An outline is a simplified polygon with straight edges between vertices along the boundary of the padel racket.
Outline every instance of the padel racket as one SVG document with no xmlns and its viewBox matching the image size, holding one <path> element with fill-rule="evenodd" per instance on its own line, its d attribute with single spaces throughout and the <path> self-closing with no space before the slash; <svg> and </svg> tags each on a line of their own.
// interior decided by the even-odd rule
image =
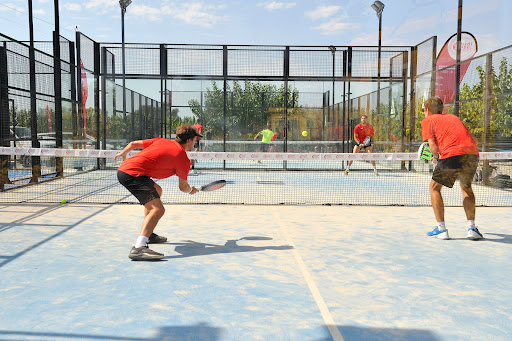
<svg viewBox="0 0 512 341">
<path fill-rule="evenodd" d="M 372 137 L 368 136 L 364 139 L 363 144 L 366 148 L 367 147 L 371 145 L 371 138 Z"/>
<path fill-rule="evenodd" d="M 419 148 L 418 153 L 418 155 L 419 159 L 423 161 L 425 163 L 430 163 L 433 156 L 429 147 L 429 146 L 428 142 L 424 142 L 424 144 L 423 142 Z"/>
<path fill-rule="evenodd" d="M 226 184 L 226 180 L 218 180 L 202 186 L 200 187 L 200 191 L 212 191 L 217 190 L 225 186 Z"/>
</svg>

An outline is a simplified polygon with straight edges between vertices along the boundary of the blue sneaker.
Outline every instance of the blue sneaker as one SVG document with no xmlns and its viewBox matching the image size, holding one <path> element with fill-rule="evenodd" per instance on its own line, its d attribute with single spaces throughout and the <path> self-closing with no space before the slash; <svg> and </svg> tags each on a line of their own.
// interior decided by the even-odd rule
<svg viewBox="0 0 512 341">
<path fill-rule="evenodd" d="M 447 229 L 439 230 L 440 229 L 436 226 L 432 231 L 427 233 L 428 236 L 432 237 L 436 237 L 436 238 L 445 240 L 450 239 Z"/>
<path fill-rule="evenodd" d="M 469 228 L 468 231 L 467 238 L 471 240 L 475 240 L 482 239 L 483 237 L 483 236 L 479 231 L 477 227 L 473 227 L 475 228 Z"/>
</svg>

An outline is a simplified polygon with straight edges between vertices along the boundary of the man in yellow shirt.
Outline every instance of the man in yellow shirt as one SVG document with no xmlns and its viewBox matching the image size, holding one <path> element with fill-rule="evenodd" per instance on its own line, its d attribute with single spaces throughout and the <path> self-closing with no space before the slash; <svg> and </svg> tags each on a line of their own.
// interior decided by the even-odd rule
<svg viewBox="0 0 512 341">
<path fill-rule="evenodd" d="M 267 128 L 259 132 L 254 138 L 255 141 L 261 134 L 262 138 L 261 143 L 259 149 L 260 152 L 267 152 L 269 149 L 271 141 L 272 136 L 275 135 L 273 131 L 269 129 L 269 124 L 267 124 Z"/>
</svg>

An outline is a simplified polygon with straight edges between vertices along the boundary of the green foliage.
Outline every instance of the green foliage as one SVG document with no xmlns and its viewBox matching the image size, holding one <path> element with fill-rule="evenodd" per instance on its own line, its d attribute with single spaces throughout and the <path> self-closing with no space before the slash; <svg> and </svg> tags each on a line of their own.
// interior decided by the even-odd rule
<svg viewBox="0 0 512 341">
<path fill-rule="evenodd" d="M 244 81 L 242 85 L 236 81 L 231 86 L 227 85 L 226 94 L 226 126 L 230 139 L 247 139 L 263 129 L 267 124 L 272 113 L 271 108 L 283 108 L 285 101 L 285 92 L 283 84 L 278 88 L 272 84 L 264 84 L 257 82 Z M 219 88 L 216 82 L 212 80 L 212 85 L 204 94 L 204 102 L 202 108 L 197 100 L 190 100 L 189 105 L 194 115 L 195 119 L 199 118 L 202 119 L 203 125 L 208 128 L 213 128 L 214 136 L 223 131 L 224 113 L 224 93 L 223 89 Z M 297 106 L 299 94 L 297 90 L 289 88 L 288 106 L 293 107 Z"/>
</svg>

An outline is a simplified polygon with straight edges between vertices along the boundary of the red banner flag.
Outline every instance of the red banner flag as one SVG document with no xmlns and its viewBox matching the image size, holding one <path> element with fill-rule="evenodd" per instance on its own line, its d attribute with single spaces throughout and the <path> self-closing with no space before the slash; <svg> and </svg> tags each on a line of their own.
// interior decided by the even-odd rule
<svg viewBox="0 0 512 341">
<path fill-rule="evenodd" d="M 87 77 L 82 60 L 80 61 L 81 67 L 81 83 L 82 101 L 83 119 L 84 125 L 83 130 L 84 128 L 84 140 L 85 142 L 84 149 L 87 143 L 87 134 L 86 129 L 87 131 L 86 125 L 87 127 L 86 108 L 86 103 L 88 95 L 88 90 Z"/>
<path fill-rule="evenodd" d="M 437 59 L 436 68 L 436 80 L 435 95 L 441 98 L 444 103 L 449 103 L 453 101 L 455 96 L 455 82 L 456 66 L 457 42 L 457 34 L 455 34 L 447 40 L 440 52 Z M 461 62 L 473 58 L 477 51 L 477 42 L 474 36 L 467 32 L 462 32 L 461 39 Z M 460 64 L 460 73 L 459 84 L 461 83 L 466 72 L 469 67 L 470 62 Z"/>
</svg>

